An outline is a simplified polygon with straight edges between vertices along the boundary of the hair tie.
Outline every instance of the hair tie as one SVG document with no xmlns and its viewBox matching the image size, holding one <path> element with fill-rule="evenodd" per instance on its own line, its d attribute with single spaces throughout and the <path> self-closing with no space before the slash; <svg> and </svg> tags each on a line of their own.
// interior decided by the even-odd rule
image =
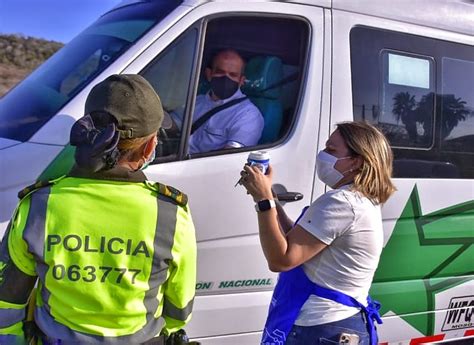
<svg viewBox="0 0 474 345">
<path fill-rule="evenodd" d="M 99 129 L 95 127 L 92 117 L 90 115 L 86 115 L 75 122 L 71 129 L 70 138 L 71 145 L 76 147 L 75 158 L 77 166 L 92 172 L 96 172 L 102 170 L 108 170 L 116 165 L 119 157 L 119 151 L 117 147 L 119 140 L 119 134 L 114 123 L 108 124 L 105 128 Z"/>
</svg>

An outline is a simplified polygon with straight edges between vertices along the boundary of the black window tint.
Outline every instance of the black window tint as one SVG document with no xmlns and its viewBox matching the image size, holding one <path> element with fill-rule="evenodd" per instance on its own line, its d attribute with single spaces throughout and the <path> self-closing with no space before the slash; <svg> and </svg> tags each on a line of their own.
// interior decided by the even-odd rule
<svg viewBox="0 0 474 345">
<path fill-rule="evenodd" d="M 378 126 L 388 138 L 394 151 L 394 177 L 447 178 L 474 178 L 474 95 L 472 84 L 474 77 L 474 47 L 429 38 L 365 27 L 355 27 L 350 34 L 353 107 L 354 120 L 365 120 Z"/>
</svg>

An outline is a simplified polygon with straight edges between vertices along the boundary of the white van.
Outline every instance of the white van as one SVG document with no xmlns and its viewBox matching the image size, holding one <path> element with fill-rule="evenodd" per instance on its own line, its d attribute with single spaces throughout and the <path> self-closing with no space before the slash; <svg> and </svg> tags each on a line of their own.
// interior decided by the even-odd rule
<svg viewBox="0 0 474 345">
<path fill-rule="evenodd" d="M 259 244 L 257 223 L 253 203 L 242 187 L 233 188 L 250 150 L 263 149 L 269 152 L 276 172 L 275 186 L 289 215 L 296 219 L 302 208 L 327 190 L 315 175 L 315 159 L 337 122 L 351 120 L 365 120 L 381 128 L 390 141 L 395 155 L 394 178 L 398 190 L 383 208 L 385 245 L 370 294 L 382 303 L 383 325 L 379 326 L 380 341 L 384 343 L 413 344 L 450 340 L 474 335 L 474 3 L 467 0 L 345 0 L 241 1 L 170 0 L 166 1 L 127 1 L 100 18 L 0 100 L 0 234 L 4 232 L 17 200 L 17 191 L 39 179 L 49 179 L 66 173 L 73 163 L 73 150 L 68 144 L 70 126 L 83 115 L 85 99 L 93 85 L 114 73 L 139 73 L 149 80 L 161 97 L 164 106 L 168 111 L 181 109 L 184 130 L 179 135 L 162 132 L 159 155 L 145 172 L 150 179 L 174 186 L 188 194 L 197 230 L 198 246 L 198 280 L 193 319 L 187 328 L 188 335 L 206 345 L 258 344 L 276 277 L 268 269 Z M 196 95 L 207 91 L 200 73 L 214 52 L 225 48 L 237 49 L 247 61 L 246 73 L 248 81 L 242 89 L 260 109 L 265 117 L 265 133 L 257 146 L 189 155 L 187 146 Z"/>
</svg>

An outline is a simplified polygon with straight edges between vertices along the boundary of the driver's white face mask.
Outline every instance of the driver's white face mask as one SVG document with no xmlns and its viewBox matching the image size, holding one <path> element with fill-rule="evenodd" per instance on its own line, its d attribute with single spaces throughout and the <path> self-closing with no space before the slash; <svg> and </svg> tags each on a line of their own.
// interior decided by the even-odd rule
<svg viewBox="0 0 474 345">
<path fill-rule="evenodd" d="M 324 183 L 329 186 L 333 188 L 344 176 L 342 173 L 335 169 L 335 165 L 339 159 L 340 160 L 350 158 L 352 157 L 349 156 L 338 158 L 322 150 L 318 154 L 316 158 L 316 165 L 318 178 Z"/>
</svg>

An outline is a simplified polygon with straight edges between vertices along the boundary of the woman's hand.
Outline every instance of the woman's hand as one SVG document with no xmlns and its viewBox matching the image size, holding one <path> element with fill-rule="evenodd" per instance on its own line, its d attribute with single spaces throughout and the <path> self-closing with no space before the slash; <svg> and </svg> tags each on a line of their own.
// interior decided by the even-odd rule
<svg viewBox="0 0 474 345">
<path fill-rule="evenodd" d="M 271 165 L 269 165 L 267 171 L 267 175 L 264 175 L 258 167 L 254 166 L 245 165 L 241 174 L 242 180 L 242 184 L 247 190 L 248 194 L 250 194 L 255 202 L 266 199 L 273 199 L 272 191 L 271 187 L 272 185 L 272 181 L 273 171 Z"/>
</svg>

